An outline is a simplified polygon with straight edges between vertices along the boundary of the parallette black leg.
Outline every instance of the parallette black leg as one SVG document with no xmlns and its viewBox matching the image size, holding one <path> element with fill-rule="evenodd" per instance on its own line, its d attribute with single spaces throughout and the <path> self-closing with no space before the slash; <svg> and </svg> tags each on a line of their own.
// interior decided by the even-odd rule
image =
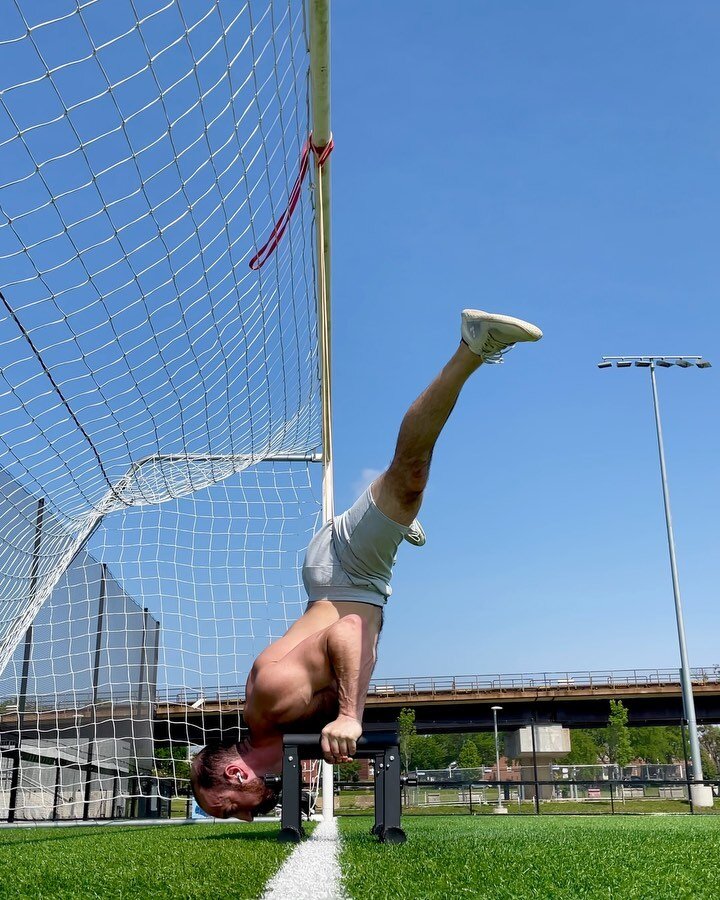
<svg viewBox="0 0 720 900">
<path fill-rule="evenodd" d="M 285 744 L 283 750 L 282 793 L 281 826 L 279 837 L 280 842 L 298 843 L 303 835 L 301 823 L 301 765 L 296 745 Z"/>
<path fill-rule="evenodd" d="M 299 843 L 304 836 L 304 831 L 302 828 L 299 830 L 289 827 L 283 827 L 278 835 L 278 841 L 282 843 Z"/>
<path fill-rule="evenodd" d="M 399 746 L 395 745 L 384 749 L 384 779 L 383 828 L 380 834 L 381 841 L 391 844 L 400 844 L 406 842 L 406 836 L 401 826 L 401 771 Z"/>
<path fill-rule="evenodd" d="M 384 763 L 384 753 L 377 753 L 374 757 L 374 807 L 375 819 L 374 824 L 371 830 L 371 834 L 381 837 L 384 826 L 383 824 L 384 798 L 385 772 Z"/>
<path fill-rule="evenodd" d="M 404 844 L 407 839 L 406 834 L 401 827 L 389 827 L 383 830 L 381 837 L 381 842 L 393 845 Z"/>
<path fill-rule="evenodd" d="M 397 730 L 382 726 L 369 726 L 358 741 L 356 755 L 360 758 L 373 758 L 375 762 L 375 782 L 374 787 L 375 819 L 372 831 L 382 842 L 393 844 L 405 843 L 406 837 L 401 825 L 401 793 L 400 760 Z M 281 842 L 298 843 L 304 835 L 301 823 L 301 794 L 302 759 L 322 759 L 321 734 L 293 733 L 284 735 L 283 753 L 281 830 L 279 836 Z M 277 788 L 278 775 L 268 775 L 265 782 Z"/>
</svg>

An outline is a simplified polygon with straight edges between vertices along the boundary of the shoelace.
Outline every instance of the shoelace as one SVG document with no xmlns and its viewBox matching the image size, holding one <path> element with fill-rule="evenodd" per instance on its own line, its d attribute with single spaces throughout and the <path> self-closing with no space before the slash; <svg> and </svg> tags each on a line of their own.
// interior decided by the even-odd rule
<svg viewBox="0 0 720 900">
<path fill-rule="evenodd" d="M 513 348 L 514 343 L 507 345 L 504 344 L 489 333 L 483 345 L 482 352 L 483 362 L 489 364 L 503 364 L 503 355 Z M 486 348 L 491 352 L 486 353 Z"/>
</svg>

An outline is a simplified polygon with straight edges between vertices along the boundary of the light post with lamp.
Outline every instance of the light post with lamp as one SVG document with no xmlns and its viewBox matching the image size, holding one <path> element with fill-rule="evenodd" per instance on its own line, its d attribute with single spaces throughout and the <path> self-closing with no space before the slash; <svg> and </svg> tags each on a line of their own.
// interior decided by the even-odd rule
<svg viewBox="0 0 720 900">
<path fill-rule="evenodd" d="M 497 805 L 492 812 L 506 815 L 508 809 L 502 805 L 502 791 L 500 783 L 500 755 L 499 750 L 498 721 L 497 716 L 502 707 L 497 705 L 490 708 L 492 709 L 494 721 L 494 731 L 496 762 L 496 776 L 498 783 L 498 798 Z"/>
<path fill-rule="evenodd" d="M 656 381 L 656 367 L 669 368 L 675 366 L 685 369 L 692 367 L 706 369 L 711 367 L 711 363 L 700 356 L 649 356 L 603 357 L 597 368 L 625 368 L 636 367 L 649 369 L 652 389 L 666 526 L 681 664 L 680 673 L 684 715 L 688 728 L 692 768 L 691 800 L 697 806 L 713 806 L 712 786 L 703 784 L 703 778 L 699 739 L 688 657 L 677 567 L 661 422 Z"/>
</svg>

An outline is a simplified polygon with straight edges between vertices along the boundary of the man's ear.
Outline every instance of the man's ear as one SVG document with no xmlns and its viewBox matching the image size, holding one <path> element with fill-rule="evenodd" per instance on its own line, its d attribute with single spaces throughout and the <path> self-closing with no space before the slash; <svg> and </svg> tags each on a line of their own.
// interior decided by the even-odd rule
<svg viewBox="0 0 720 900">
<path fill-rule="evenodd" d="M 230 762 L 225 768 L 224 773 L 228 780 L 234 783 L 243 783 L 249 780 L 251 776 L 247 766 L 245 766 L 241 760 Z"/>
</svg>

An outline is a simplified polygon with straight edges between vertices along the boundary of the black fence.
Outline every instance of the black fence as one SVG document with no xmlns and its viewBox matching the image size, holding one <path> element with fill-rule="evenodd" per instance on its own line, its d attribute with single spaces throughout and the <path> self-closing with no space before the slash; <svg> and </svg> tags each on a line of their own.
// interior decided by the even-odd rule
<svg viewBox="0 0 720 900">
<path fill-rule="evenodd" d="M 714 803 L 712 807 L 695 805 L 690 783 L 686 780 L 669 779 L 535 780 L 491 781 L 425 780 L 411 777 L 404 779 L 402 791 L 403 815 L 481 815 L 490 814 L 523 815 L 577 815 L 710 814 L 720 814 L 720 780 L 705 780 L 704 784 L 712 786 Z M 357 782 L 338 782 L 336 786 L 335 809 L 337 815 L 363 815 L 372 812 L 372 781 Z"/>
</svg>

